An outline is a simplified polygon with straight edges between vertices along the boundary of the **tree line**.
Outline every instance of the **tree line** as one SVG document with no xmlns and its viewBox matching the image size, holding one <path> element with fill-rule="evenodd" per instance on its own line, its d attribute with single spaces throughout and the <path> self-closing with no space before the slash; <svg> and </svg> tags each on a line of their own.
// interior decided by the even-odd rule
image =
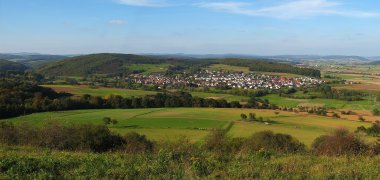
<svg viewBox="0 0 380 180">
<path fill-rule="evenodd" d="M 249 67 L 250 71 L 274 72 L 288 73 L 301 75 L 313 77 L 321 77 L 321 74 L 319 70 L 308 68 L 303 68 L 295 67 L 289 64 L 279 63 L 271 61 L 250 60 L 234 59 L 227 59 L 223 60 L 220 60 L 219 63 L 229 65 L 236 66 Z"/>
<path fill-rule="evenodd" d="M 0 118 L 6 118 L 29 114 L 35 112 L 58 111 L 65 110 L 88 109 L 122 109 L 145 108 L 183 107 L 200 107 L 223 108 L 242 108 L 273 109 L 278 108 L 267 101 L 255 98 L 251 98 L 246 104 L 242 105 L 236 101 L 231 102 L 221 99 L 213 99 L 194 97 L 190 94 L 186 92 L 170 92 L 160 93 L 153 95 L 148 95 L 141 97 L 130 97 L 126 98 L 118 95 L 109 95 L 105 97 L 101 97 L 88 95 L 84 95 L 80 97 L 73 97 L 69 94 L 63 93 L 57 93 L 51 89 L 39 86 L 35 83 L 24 81 L 18 81 L 7 79 L 2 79 L 0 82 Z"/>
</svg>

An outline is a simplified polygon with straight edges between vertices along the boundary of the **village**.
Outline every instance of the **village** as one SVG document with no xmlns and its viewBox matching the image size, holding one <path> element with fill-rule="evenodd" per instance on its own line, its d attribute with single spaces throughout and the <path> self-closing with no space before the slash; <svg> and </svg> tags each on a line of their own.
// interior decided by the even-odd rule
<svg viewBox="0 0 380 180">
<path fill-rule="evenodd" d="M 279 89 L 284 88 L 303 87 L 307 87 L 319 85 L 324 83 L 324 81 L 319 79 L 308 77 L 284 77 L 260 74 L 258 73 L 233 73 L 221 71 L 202 70 L 192 75 L 184 75 L 168 76 L 161 74 L 150 75 L 134 74 L 127 77 L 129 81 L 139 84 L 151 84 L 160 86 L 173 85 L 173 86 L 180 85 L 196 87 L 219 87 L 230 88 L 253 89 Z"/>
</svg>

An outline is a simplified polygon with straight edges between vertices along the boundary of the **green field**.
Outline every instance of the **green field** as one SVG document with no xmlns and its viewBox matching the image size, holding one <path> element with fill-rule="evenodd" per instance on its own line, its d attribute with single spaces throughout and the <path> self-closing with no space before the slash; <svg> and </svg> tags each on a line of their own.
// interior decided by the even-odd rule
<svg viewBox="0 0 380 180">
<path fill-rule="evenodd" d="M 9 119 L 7 120 L 18 124 L 29 123 L 32 125 L 40 126 L 52 121 L 59 121 L 65 124 L 72 123 L 85 123 L 102 124 L 103 117 L 110 117 L 118 120 L 118 124 L 109 126 L 111 130 L 120 133 L 124 133 L 133 131 L 147 135 L 148 138 L 156 140 L 173 140 L 182 137 L 186 137 L 195 142 L 202 141 L 209 131 L 216 128 L 226 128 L 232 121 L 234 124 L 230 130 L 230 135 L 234 137 L 246 137 L 256 132 L 266 130 L 271 130 L 275 132 L 291 134 L 309 146 L 315 138 L 336 128 L 345 127 L 353 132 L 360 125 L 370 126 L 370 123 L 357 122 L 319 116 L 298 114 L 290 112 L 281 112 L 277 115 L 271 110 L 235 109 L 188 108 L 161 108 L 159 109 L 144 109 L 112 110 L 82 110 L 59 112 L 36 113 L 31 115 Z M 269 118 L 276 122 L 269 125 L 263 123 L 253 122 L 244 122 L 240 121 L 240 114 L 244 113 L 248 114 L 254 112 L 259 117 Z"/>
<path fill-rule="evenodd" d="M 126 65 L 126 68 L 131 71 L 143 71 L 142 75 L 143 74 L 147 75 L 149 74 L 158 73 L 162 73 L 166 71 L 171 65 L 169 64 L 128 64 L 130 65 Z"/>
<path fill-rule="evenodd" d="M 196 97 L 207 98 L 220 99 L 224 99 L 230 102 L 231 101 L 236 101 L 240 102 L 241 101 L 245 101 L 249 99 L 249 97 L 244 96 L 240 96 L 228 94 L 211 93 L 203 92 L 191 92 L 192 96 Z"/>
<path fill-rule="evenodd" d="M 221 64 L 213 64 L 206 68 L 208 70 L 219 71 L 236 72 L 242 72 L 246 73 L 253 72 L 258 74 L 262 74 L 274 76 L 292 77 L 300 77 L 303 75 L 299 75 L 287 73 L 267 72 L 255 71 L 251 71 L 250 72 L 249 67 L 244 67 L 236 66 Z"/>
<path fill-rule="evenodd" d="M 134 90 L 127 89 L 107 88 L 101 87 L 95 88 L 91 88 L 88 86 L 83 86 L 63 85 L 44 85 L 44 87 L 49 87 L 53 89 L 57 92 L 63 92 L 70 93 L 74 95 L 80 96 L 85 94 L 89 94 L 93 96 L 99 96 L 104 97 L 112 94 L 115 95 L 119 95 L 125 97 L 131 97 L 133 96 L 138 97 L 148 95 L 152 95 L 157 93 L 159 93 L 154 91 Z M 246 100 L 250 98 L 243 96 L 239 96 L 227 94 L 212 93 L 200 92 L 191 92 L 192 96 L 196 97 L 207 98 L 220 99 L 224 99 L 228 101 L 237 101 Z"/>
<path fill-rule="evenodd" d="M 242 72 L 246 73 L 250 72 L 249 68 L 247 67 L 234 66 L 222 64 L 213 64 L 206 68 L 206 69 L 215 71 L 219 71 L 223 70 L 221 71 L 236 72 Z"/>
<path fill-rule="evenodd" d="M 126 89 L 108 88 L 100 87 L 96 88 L 92 88 L 88 86 L 83 86 L 63 85 L 42 85 L 45 87 L 49 87 L 53 89 L 57 92 L 62 92 L 71 93 L 71 94 L 80 96 L 85 94 L 89 94 L 95 96 L 99 96 L 104 97 L 112 94 L 115 95 L 120 95 L 124 97 L 128 97 L 137 96 L 135 97 L 142 96 L 155 94 L 158 93 L 153 91 L 135 90 Z"/>
<path fill-rule="evenodd" d="M 261 99 L 266 99 L 270 102 L 279 106 L 289 107 L 306 106 L 323 106 L 329 108 L 342 109 L 363 110 L 372 110 L 375 108 L 380 108 L 380 103 L 378 102 L 374 103 L 374 102 L 369 100 L 355 101 L 348 101 L 333 99 L 323 99 L 319 98 L 313 99 L 296 99 L 284 97 L 274 94 L 273 94 L 265 96 Z"/>
</svg>

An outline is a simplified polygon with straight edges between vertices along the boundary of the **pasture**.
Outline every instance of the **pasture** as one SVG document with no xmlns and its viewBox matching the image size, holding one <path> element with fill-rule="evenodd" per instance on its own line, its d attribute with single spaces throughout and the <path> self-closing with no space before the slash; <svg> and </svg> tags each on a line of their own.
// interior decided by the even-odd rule
<svg viewBox="0 0 380 180">
<path fill-rule="evenodd" d="M 166 71 L 172 65 L 168 64 L 130 64 L 126 66 L 127 69 L 131 71 L 140 71 L 145 75 L 157 73 L 162 73 Z"/>
<path fill-rule="evenodd" d="M 255 132 L 266 130 L 271 130 L 278 133 L 285 133 L 290 134 L 309 146 L 315 138 L 336 128 L 343 127 L 353 131 L 359 126 L 370 126 L 370 123 L 351 121 L 333 118 L 279 111 L 279 115 L 272 110 L 236 109 L 187 108 L 160 108 L 156 109 L 133 109 L 101 110 L 82 110 L 58 112 L 37 113 L 25 116 L 10 119 L 6 120 L 20 125 L 26 123 L 33 126 L 41 126 L 50 122 L 58 121 L 65 124 L 73 123 L 92 124 L 103 124 L 102 117 L 109 117 L 118 121 L 116 125 L 108 125 L 112 131 L 123 134 L 127 132 L 134 131 L 145 135 L 149 138 L 157 141 L 164 140 L 174 140 L 185 137 L 194 142 L 200 142 L 207 136 L 212 129 L 227 128 L 232 122 L 233 124 L 229 132 L 231 137 L 246 137 L 251 135 Z M 244 114 L 255 113 L 257 117 L 269 118 L 273 122 L 270 124 L 255 122 L 246 122 L 240 120 L 240 114 Z"/>
<path fill-rule="evenodd" d="M 137 90 L 124 89 L 112 88 L 108 88 L 102 87 L 92 88 L 88 86 L 82 85 L 78 86 L 70 85 L 44 85 L 42 86 L 51 88 L 57 92 L 62 92 L 69 93 L 74 95 L 79 96 L 86 94 L 88 94 L 94 96 L 99 96 L 104 97 L 112 94 L 115 95 L 119 95 L 125 97 L 129 97 L 136 96 L 134 97 L 157 94 L 156 93 L 158 92 L 151 91 Z"/>
<path fill-rule="evenodd" d="M 333 99 L 323 99 L 319 98 L 311 99 L 296 99 L 284 97 L 275 94 L 271 94 L 260 98 L 265 99 L 266 99 L 270 102 L 279 106 L 287 107 L 308 106 L 312 107 L 315 106 L 323 106 L 327 108 L 340 109 L 361 110 L 372 110 L 376 108 L 380 108 L 380 102 L 376 101 L 373 101 L 373 99 L 367 99 L 359 101 L 349 101 Z"/>
<path fill-rule="evenodd" d="M 207 70 L 218 71 L 237 72 L 240 72 L 249 73 L 250 71 L 248 67 L 244 67 L 236 66 L 221 64 L 213 64 L 206 68 Z"/>
<path fill-rule="evenodd" d="M 72 94 L 76 96 L 80 96 L 86 94 L 88 94 L 94 96 L 99 96 L 104 97 L 112 94 L 115 95 L 119 95 L 125 97 L 131 97 L 133 96 L 138 97 L 148 95 L 152 95 L 157 93 L 159 93 L 155 91 L 135 90 L 128 89 L 108 88 L 102 87 L 92 88 L 88 86 L 83 85 L 79 86 L 69 85 L 44 85 L 42 86 L 51 88 L 57 92 L 64 92 Z M 249 97 L 232 95 L 230 94 L 211 93 L 201 92 L 191 92 L 191 95 L 195 97 L 207 98 L 218 99 L 224 99 L 228 101 L 242 101 L 249 99 Z"/>
<path fill-rule="evenodd" d="M 208 67 L 204 69 L 215 71 L 219 71 L 234 72 L 241 72 L 245 73 L 254 72 L 254 73 L 268 75 L 273 76 L 290 77 L 300 77 L 301 75 L 292 74 L 288 73 L 268 72 L 255 71 L 251 71 L 250 72 L 249 67 L 244 67 L 236 66 L 221 64 L 213 64 Z"/>
</svg>

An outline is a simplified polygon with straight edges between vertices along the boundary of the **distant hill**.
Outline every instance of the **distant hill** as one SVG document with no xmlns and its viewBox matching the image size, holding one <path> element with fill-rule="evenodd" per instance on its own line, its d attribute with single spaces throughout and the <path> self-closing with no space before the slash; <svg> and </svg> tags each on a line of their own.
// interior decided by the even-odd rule
<svg viewBox="0 0 380 180">
<path fill-rule="evenodd" d="M 328 56 L 310 55 L 281 55 L 277 56 L 263 56 L 269 59 L 279 60 L 296 61 L 300 62 L 309 61 L 320 61 L 325 62 L 323 61 L 334 62 L 366 62 L 370 61 L 370 60 L 364 57 L 358 56 L 352 56 L 332 55 Z"/>
<path fill-rule="evenodd" d="M 23 71 L 27 69 L 28 69 L 28 67 L 24 65 L 19 63 L 6 60 L 0 60 L 0 71 Z"/>
<path fill-rule="evenodd" d="M 5 53 L 1 54 L 0 55 L 0 59 L 21 63 L 27 66 L 33 67 L 38 66 L 45 63 L 50 62 L 61 60 L 68 57 L 69 56 L 55 55 L 42 54 L 32 53 L 11 53 L 3 54 Z"/>
<path fill-rule="evenodd" d="M 167 64 L 171 65 L 170 69 L 170 73 L 177 72 L 175 73 L 180 73 L 184 71 L 191 72 L 196 71 L 200 68 L 206 67 L 212 64 L 223 64 L 248 67 L 253 71 L 278 72 L 290 73 L 311 76 L 320 76 L 320 71 L 312 69 L 295 67 L 289 64 L 274 62 L 269 60 L 243 59 L 213 59 L 183 58 L 185 57 L 175 58 L 171 56 L 147 56 L 127 54 L 118 54 L 104 53 L 102 54 L 93 54 L 64 59 L 64 60 L 47 64 L 37 69 L 36 71 L 46 75 L 61 76 L 84 76 L 92 74 L 115 74 L 130 73 L 130 68 L 132 64 L 134 68 L 139 66 L 138 64 Z"/>
<path fill-rule="evenodd" d="M 374 56 L 373 57 L 369 57 L 367 58 L 373 61 L 380 61 L 380 56 Z"/>
<path fill-rule="evenodd" d="M 249 67 L 250 72 L 251 71 L 272 72 L 287 73 L 316 77 L 320 77 L 321 74 L 319 70 L 307 68 L 303 68 L 292 66 L 291 64 L 285 63 L 280 63 L 275 61 L 265 60 L 267 61 L 260 60 L 256 60 L 236 59 L 222 59 L 224 60 L 219 60 L 219 63 L 224 64 L 243 67 Z"/>
<path fill-rule="evenodd" d="M 189 61 L 182 59 L 169 58 L 148 56 L 135 55 L 129 54 L 118 54 L 104 53 L 102 54 L 95 54 L 79 56 L 65 59 L 64 60 L 47 64 L 37 69 L 37 71 L 43 74 L 49 75 L 60 76 L 83 76 L 91 74 L 111 74 L 122 73 L 126 71 L 128 65 L 133 64 L 162 64 L 167 63 L 173 65 L 188 63 Z"/>
<path fill-rule="evenodd" d="M 380 61 L 374 61 L 369 63 L 367 64 L 369 65 L 380 65 Z"/>
</svg>

